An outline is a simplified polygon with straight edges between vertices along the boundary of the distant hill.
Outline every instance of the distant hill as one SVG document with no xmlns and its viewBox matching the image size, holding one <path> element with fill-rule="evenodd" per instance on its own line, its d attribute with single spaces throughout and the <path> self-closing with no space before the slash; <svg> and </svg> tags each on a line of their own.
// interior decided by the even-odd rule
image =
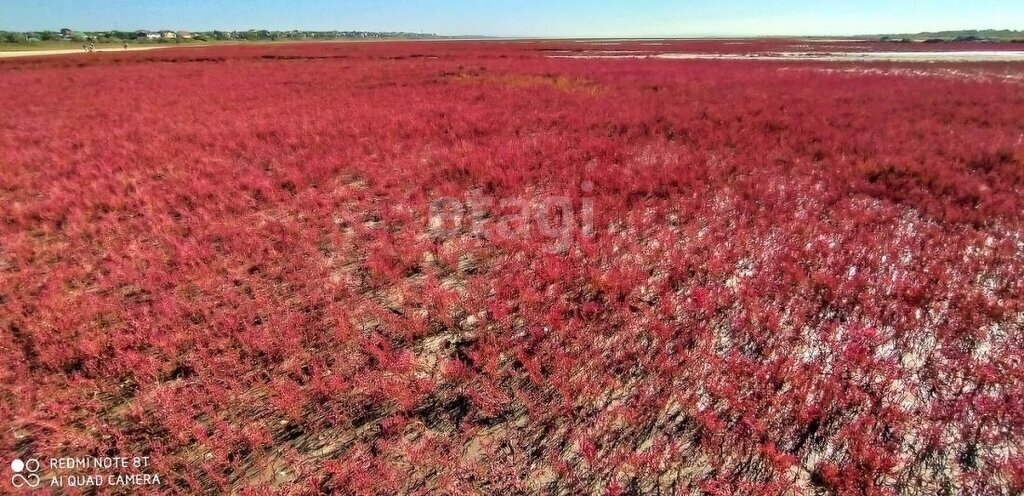
<svg viewBox="0 0 1024 496">
<path fill-rule="evenodd" d="M 925 32 L 910 34 L 892 34 L 871 36 L 870 38 L 886 41 L 913 41 L 948 42 L 952 41 L 969 42 L 1019 42 L 1024 43 L 1024 31 L 1018 30 L 989 30 L 966 30 Z"/>
</svg>

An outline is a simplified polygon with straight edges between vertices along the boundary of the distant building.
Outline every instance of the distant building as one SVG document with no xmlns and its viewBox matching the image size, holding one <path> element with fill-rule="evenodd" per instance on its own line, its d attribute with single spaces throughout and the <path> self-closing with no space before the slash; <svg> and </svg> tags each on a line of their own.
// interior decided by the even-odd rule
<svg viewBox="0 0 1024 496">
<path fill-rule="evenodd" d="M 62 28 L 60 31 L 61 36 L 64 38 L 71 38 L 75 33 L 72 29 L 68 28 Z"/>
<path fill-rule="evenodd" d="M 168 39 L 175 39 L 177 36 L 175 32 L 173 31 L 168 30 L 164 30 L 159 33 L 159 34 L 161 38 Z"/>
<path fill-rule="evenodd" d="M 141 30 L 136 32 L 136 39 L 159 39 L 162 35 L 158 32 L 153 32 L 145 30 Z"/>
<path fill-rule="evenodd" d="M 177 38 L 182 39 L 192 39 L 193 35 L 188 31 L 178 31 L 177 34 Z"/>
</svg>

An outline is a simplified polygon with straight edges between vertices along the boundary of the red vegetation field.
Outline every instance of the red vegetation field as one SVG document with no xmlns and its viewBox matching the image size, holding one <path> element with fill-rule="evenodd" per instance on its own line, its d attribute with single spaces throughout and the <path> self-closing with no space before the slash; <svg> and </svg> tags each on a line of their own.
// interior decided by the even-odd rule
<svg viewBox="0 0 1024 496">
<path fill-rule="evenodd" d="M 553 59 L 547 51 L 595 44 L 521 42 L 407 43 L 218 47 L 0 61 L 0 451 L 3 457 L 149 456 L 163 483 L 148 492 L 423 494 L 1013 494 L 1024 490 L 1024 64 L 834 64 L 802 62 Z M 554 245 L 545 221 L 501 235 L 502 204 L 473 208 L 438 229 L 429 215 L 440 198 L 568 202 L 574 221 L 592 211 L 592 229 L 574 228 Z M 724 43 L 702 42 L 702 50 L 732 50 Z"/>
</svg>

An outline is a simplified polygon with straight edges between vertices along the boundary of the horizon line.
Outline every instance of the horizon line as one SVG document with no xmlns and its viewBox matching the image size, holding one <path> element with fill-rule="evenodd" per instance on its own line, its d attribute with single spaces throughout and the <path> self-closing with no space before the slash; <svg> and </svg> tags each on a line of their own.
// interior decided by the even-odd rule
<svg viewBox="0 0 1024 496">
<path fill-rule="evenodd" d="M 155 31 L 224 32 L 245 32 L 258 31 L 281 32 L 349 32 L 385 34 L 389 33 L 418 35 L 447 38 L 525 39 L 639 39 L 745 39 L 768 38 L 829 38 L 842 37 L 857 38 L 902 35 L 913 35 L 976 31 L 999 31 L 1024 33 L 1024 30 L 1004 28 L 986 28 L 942 29 L 911 32 L 841 33 L 798 34 L 794 33 L 701 33 L 679 34 L 611 35 L 498 35 L 476 34 L 443 34 L 415 31 L 362 29 L 314 29 L 302 28 L 276 29 L 262 28 L 228 29 L 211 28 L 207 29 L 160 28 Z M 145 31 L 154 29 L 142 27 L 134 29 L 79 29 L 63 27 L 55 29 L 12 30 L 0 27 L 1 32 L 27 33 L 32 32 L 59 32 L 64 29 L 71 29 L 77 32 L 130 32 Z"/>
</svg>

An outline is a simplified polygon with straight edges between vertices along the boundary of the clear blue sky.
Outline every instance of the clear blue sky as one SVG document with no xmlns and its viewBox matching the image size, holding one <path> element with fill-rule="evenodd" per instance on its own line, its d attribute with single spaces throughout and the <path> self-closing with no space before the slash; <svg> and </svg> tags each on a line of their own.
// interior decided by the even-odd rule
<svg viewBox="0 0 1024 496">
<path fill-rule="evenodd" d="M 471 34 L 505 36 L 671 36 L 809 34 L 870 34 L 970 28 L 1024 29 L 1024 0 L 661 0 L 549 0 L 488 1 L 484 0 L 23 0 L 0 0 L 0 30 L 35 30 L 68 27 L 78 30 L 186 29 L 190 30 L 267 28 L 272 29 L 350 30 L 427 32 L 448 35 Z"/>
</svg>

